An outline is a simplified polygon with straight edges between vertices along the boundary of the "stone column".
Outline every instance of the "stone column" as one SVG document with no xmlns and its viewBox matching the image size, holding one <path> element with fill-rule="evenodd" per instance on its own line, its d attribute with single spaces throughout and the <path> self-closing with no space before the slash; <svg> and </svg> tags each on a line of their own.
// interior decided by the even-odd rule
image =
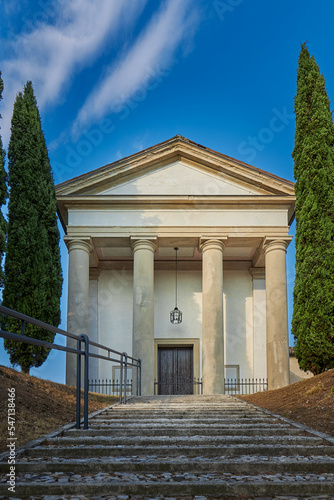
<svg viewBox="0 0 334 500">
<path fill-rule="evenodd" d="M 89 256 L 92 246 L 89 239 L 64 238 L 69 252 L 68 277 L 68 302 L 67 325 L 67 330 L 71 333 L 78 335 L 84 334 L 88 335 L 89 331 Z M 76 354 L 66 353 L 66 384 L 72 385 L 76 386 Z M 67 346 L 77 348 L 77 342 L 73 339 L 67 338 Z"/>
<path fill-rule="evenodd" d="M 224 344 L 223 321 L 223 251 L 226 243 L 220 239 L 208 239 L 203 242 L 200 248 L 203 254 L 202 261 L 202 366 L 203 394 L 224 394 Z"/>
<path fill-rule="evenodd" d="M 142 395 L 154 395 L 154 253 L 156 246 L 156 238 L 131 238 L 134 262 L 133 275 L 133 347 L 132 356 L 136 358 L 140 358 L 142 362 L 142 373 L 141 384 Z M 133 370 L 133 387 L 136 388 L 136 383 L 135 370 Z"/>
<path fill-rule="evenodd" d="M 287 296 L 286 271 L 286 249 L 291 239 L 282 239 L 266 238 L 264 243 L 265 261 L 266 291 L 266 326 L 267 348 L 267 368 L 268 390 L 283 387 L 289 384 L 289 358 L 288 335 Z"/>
</svg>

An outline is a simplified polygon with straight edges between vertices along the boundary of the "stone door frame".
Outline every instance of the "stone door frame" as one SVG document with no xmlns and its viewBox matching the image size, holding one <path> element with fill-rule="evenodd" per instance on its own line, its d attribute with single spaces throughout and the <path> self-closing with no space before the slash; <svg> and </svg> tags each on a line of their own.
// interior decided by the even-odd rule
<svg viewBox="0 0 334 500">
<path fill-rule="evenodd" d="M 181 347 L 179 346 L 193 347 L 193 375 L 196 380 L 201 379 L 200 360 L 200 338 L 154 338 L 154 377 L 155 381 L 158 381 L 158 348 L 161 347 Z M 200 387 L 195 385 L 194 390 L 194 394 L 200 394 Z"/>
</svg>

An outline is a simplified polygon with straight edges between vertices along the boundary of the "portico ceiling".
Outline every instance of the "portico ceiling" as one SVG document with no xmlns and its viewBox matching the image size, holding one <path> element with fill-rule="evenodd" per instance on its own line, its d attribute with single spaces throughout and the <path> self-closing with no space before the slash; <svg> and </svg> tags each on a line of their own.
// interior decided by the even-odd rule
<svg viewBox="0 0 334 500">
<path fill-rule="evenodd" d="M 202 260 L 202 255 L 199 249 L 199 243 L 198 239 L 186 243 L 178 242 L 174 239 L 168 245 L 165 240 L 162 245 L 158 244 L 158 247 L 155 253 L 155 261 L 175 261 L 175 252 L 174 248 L 178 247 L 178 259 L 182 261 L 198 261 Z M 131 246 L 129 240 L 122 245 L 114 239 L 110 238 L 109 240 L 100 238 L 93 238 L 93 242 L 97 257 L 100 262 L 125 261 L 133 260 Z M 224 250 L 224 260 L 231 261 L 251 261 L 255 253 L 262 242 L 261 238 L 254 238 L 249 240 L 247 245 L 231 246 L 227 244 Z"/>
</svg>

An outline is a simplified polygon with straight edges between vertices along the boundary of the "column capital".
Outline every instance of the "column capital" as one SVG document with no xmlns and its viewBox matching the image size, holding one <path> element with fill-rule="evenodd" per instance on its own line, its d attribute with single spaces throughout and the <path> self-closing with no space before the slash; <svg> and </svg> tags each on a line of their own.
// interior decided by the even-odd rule
<svg viewBox="0 0 334 500">
<path fill-rule="evenodd" d="M 65 236 L 64 241 L 67 247 L 69 252 L 73 250 L 81 250 L 85 251 L 89 254 L 92 250 L 93 249 L 93 245 L 91 239 L 92 238 L 86 237 L 81 238 L 77 237 L 73 237 Z"/>
<path fill-rule="evenodd" d="M 227 237 L 201 237 L 200 240 L 199 249 L 201 253 L 203 253 L 207 250 L 215 249 L 221 251 L 222 253 L 226 245 Z"/>
<path fill-rule="evenodd" d="M 260 268 L 252 267 L 249 270 L 249 272 L 253 279 L 265 279 L 265 268 L 259 267 Z"/>
<path fill-rule="evenodd" d="M 157 237 L 144 237 L 131 236 L 130 239 L 132 251 L 134 253 L 139 250 L 148 250 L 152 251 L 153 254 L 157 248 Z"/>
<path fill-rule="evenodd" d="M 286 236 L 282 237 L 265 237 L 263 243 L 263 247 L 265 255 L 269 252 L 273 250 L 281 250 L 285 252 L 286 253 L 287 248 L 291 241 L 293 237 L 291 236 Z"/>
</svg>

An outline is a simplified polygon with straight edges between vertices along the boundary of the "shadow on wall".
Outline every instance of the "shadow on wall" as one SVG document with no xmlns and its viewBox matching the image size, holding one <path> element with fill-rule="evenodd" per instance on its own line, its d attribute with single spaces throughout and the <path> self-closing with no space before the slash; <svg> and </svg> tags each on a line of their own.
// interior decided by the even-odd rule
<svg viewBox="0 0 334 500">
<path fill-rule="evenodd" d="M 226 365 L 240 365 L 240 378 L 253 378 L 253 330 L 252 323 L 246 319 L 252 316 L 252 282 L 250 274 L 246 271 L 224 271 L 224 292 L 225 304 L 224 311 L 225 333 Z"/>
<path fill-rule="evenodd" d="M 290 346 L 289 350 L 290 362 L 290 384 L 301 381 L 302 380 L 306 378 L 310 378 L 314 375 L 309 371 L 306 372 L 300 369 L 299 365 L 294 353 L 294 348 Z"/>
</svg>

